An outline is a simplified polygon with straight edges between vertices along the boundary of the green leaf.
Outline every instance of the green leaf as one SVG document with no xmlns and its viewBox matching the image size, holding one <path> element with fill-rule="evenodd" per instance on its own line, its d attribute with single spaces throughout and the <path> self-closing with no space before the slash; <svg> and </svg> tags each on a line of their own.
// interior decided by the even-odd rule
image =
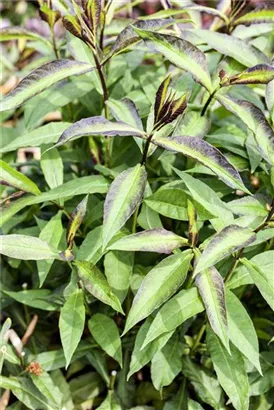
<svg viewBox="0 0 274 410">
<path fill-rule="evenodd" d="M 132 275 L 132 273 L 134 262 L 134 255 L 132 252 L 110 251 L 105 255 L 104 262 L 105 274 L 107 278 L 108 282 L 111 287 L 113 291 L 118 297 L 121 303 L 123 302 L 127 295 L 130 283 L 130 279 Z"/>
<path fill-rule="evenodd" d="M 53 189 L 47 192 L 44 192 L 34 197 L 30 196 L 22 198 L 18 200 L 3 208 L 1 215 L 1 223 L 3 224 L 8 221 L 11 217 L 27 206 L 48 201 L 53 201 L 79 195 L 97 193 L 106 193 L 109 185 L 107 180 L 103 176 L 91 175 L 93 176 L 88 176 L 69 181 L 60 186 Z"/>
<path fill-rule="evenodd" d="M 266 270 L 264 270 L 258 265 L 252 261 L 247 260 L 245 257 L 239 260 L 243 263 L 255 284 L 263 297 L 272 309 L 274 310 L 274 289 L 273 274 L 273 270 L 270 278 Z M 274 264 L 274 252 L 271 252 L 269 261 L 273 267 Z"/>
<path fill-rule="evenodd" d="M 111 99 L 107 101 L 106 102 L 107 106 L 109 107 L 112 114 L 116 121 L 121 121 L 133 127 L 142 131 L 143 131 L 143 125 L 135 104 L 134 103 L 133 101 L 127 98 L 123 98 L 122 100 L 117 100 Z"/>
<path fill-rule="evenodd" d="M 231 345 L 231 354 L 229 354 L 215 334 L 208 327 L 207 334 L 207 346 L 219 381 L 232 403 L 236 410 L 249 410 L 249 386 L 248 379 L 245 368 L 245 364 L 242 356 L 238 349 Z"/>
<path fill-rule="evenodd" d="M 40 146 L 46 142 L 47 144 L 54 143 L 57 141 L 60 135 L 65 129 L 69 127 L 70 123 L 64 122 L 53 122 L 48 124 L 47 124 L 16 138 L 6 145 L 0 149 L 0 153 L 3 153 L 17 150 L 18 148 L 29 147 L 36 147 Z"/>
<path fill-rule="evenodd" d="M 122 122 L 112 122 L 108 120 L 102 116 L 94 116 L 96 117 L 85 118 L 75 123 L 63 132 L 56 144 L 55 147 L 58 147 L 68 142 L 76 139 L 83 136 L 98 135 L 112 136 L 112 137 L 117 135 L 122 136 L 136 136 L 140 138 L 146 138 L 144 131 L 138 129 Z"/>
<path fill-rule="evenodd" d="M 258 150 L 266 161 L 271 165 L 274 165 L 274 133 L 272 129 L 268 123 L 262 111 L 254 105 L 248 101 L 232 99 L 232 98 L 222 95 L 217 95 L 216 97 L 219 102 L 228 110 L 240 118 L 253 133 L 256 141 Z"/>
<path fill-rule="evenodd" d="M 194 271 L 194 275 L 195 275 L 205 269 L 212 266 L 229 255 L 249 245 L 256 240 L 256 234 L 252 233 L 254 232 L 248 228 L 241 227 L 237 225 L 230 225 L 225 228 L 216 234 L 208 241 L 200 258 L 196 266 Z"/>
<path fill-rule="evenodd" d="M 269 4 L 269 8 L 267 4 L 257 7 L 256 9 L 249 12 L 240 17 L 233 21 L 233 25 L 235 26 L 241 24 L 248 26 L 252 24 L 270 23 L 274 23 L 274 9 L 272 8 L 270 2 Z"/>
<path fill-rule="evenodd" d="M 237 74 L 227 78 L 224 83 L 222 82 L 223 85 L 244 84 L 267 84 L 274 79 L 274 67 L 264 64 L 259 64 L 257 65 L 249 68 L 239 74 Z"/>
<path fill-rule="evenodd" d="M 181 359 L 183 352 L 183 347 L 179 340 L 179 336 L 175 333 L 169 340 L 163 348 L 155 354 L 151 362 L 151 377 L 154 387 L 161 392 L 164 387 L 170 385 L 174 379 L 178 374 L 181 370 L 182 366 Z"/>
<path fill-rule="evenodd" d="M 120 302 L 118 298 L 112 291 L 105 277 L 99 269 L 94 265 L 90 262 L 76 260 L 72 263 L 76 266 L 78 273 L 79 277 L 82 281 L 87 291 L 91 293 L 94 297 L 100 300 L 100 301 L 109 305 L 115 310 L 123 314 L 123 311 Z"/>
<path fill-rule="evenodd" d="M 46 64 L 38 68 L 26 76 L 0 103 L 0 111 L 4 111 L 13 109 L 22 105 L 23 103 L 59 81 L 64 79 L 72 75 L 79 75 L 95 69 L 88 64 L 67 59 L 61 59 Z"/>
<path fill-rule="evenodd" d="M 52 291 L 47 289 L 41 289 L 37 290 L 35 289 L 33 290 L 25 290 L 16 292 L 12 291 L 3 290 L 4 293 L 10 297 L 18 302 L 38 309 L 50 311 L 54 311 L 58 310 L 59 306 L 58 304 L 54 302 L 50 299 L 52 295 Z"/>
<path fill-rule="evenodd" d="M 37 185 L 26 176 L 21 173 L 17 171 L 8 164 L 2 160 L 0 160 L 0 183 L 5 185 L 12 186 L 21 190 L 25 192 L 31 193 L 35 195 L 37 195 L 41 193 Z"/>
<path fill-rule="evenodd" d="M 210 221 L 213 226 L 216 230 L 219 230 L 233 222 L 233 214 L 229 210 L 226 204 L 222 202 L 217 193 L 206 184 L 200 180 L 194 178 L 190 175 L 175 168 L 172 168 L 175 172 L 183 181 L 186 185 L 193 199 L 200 204 L 209 212 L 210 212 L 218 217 L 213 219 Z M 203 192 L 203 195 L 200 193 Z"/>
<path fill-rule="evenodd" d="M 202 42 L 207 44 L 222 54 L 231 57 L 245 66 L 250 67 L 263 63 L 269 63 L 267 56 L 257 48 L 251 44 L 234 36 L 223 33 L 213 32 L 215 31 L 207 30 L 195 29 L 195 35 L 199 36 Z"/>
<path fill-rule="evenodd" d="M 114 395 L 114 391 L 109 390 L 106 398 L 103 402 L 97 409 L 98 410 L 122 410 L 122 408 L 118 403 Z"/>
<path fill-rule="evenodd" d="M 24 39 L 34 41 L 41 41 L 45 43 L 50 46 L 50 42 L 47 38 L 40 35 L 32 31 L 29 31 L 22 27 L 14 26 L 12 27 L 5 27 L 0 30 L 0 42 L 8 41 L 13 40 L 17 40 Z"/>
<path fill-rule="evenodd" d="M 226 306 L 224 282 L 222 277 L 216 269 L 213 267 L 205 270 L 197 275 L 195 279 L 195 282 L 205 306 L 208 319 L 212 329 L 217 334 L 228 351 L 230 351 L 228 335 Z"/>
<path fill-rule="evenodd" d="M 162 187 L 157 192 L 145 199 L 145 203 L 153 210 L 166 217 L 174 219 L 187 221 L 188 217 L 187 210 L 188 196 L 183 190 L 175 187 L 168 188 Z M 195 202 L 195 206 L 197 207 L 198 219 L 201 220 L 207 220 L 214 217 L 214 215 L 208 211 L 203 208 L 200 204 Z"/>
<path fill-rule="evenodd" d="M 61 218 L 62 212 L 60 211 L 53 217 L 49 221 L 40 232 L 39 239 L 48 243 L 55 248 L 57 248 L 60 242 L 62 236 L 63 230 Z M 52 265 L 53 261 L 51 260 L 40 260 L 42 261 L 37 261 L 38 273 L 40 283 L 40 287 L 42 286 Z"/>
<path fill-rule="evenodd" d="M 172 331 L 164 334 L 153 341 L 143 349 L 141 350 L 142 345 L 152 321 L 152 317 L 148 317 L 142 325 L 138 331 L 135 341 L 134 348 L 131 356 L 130 367 L 127 377 L 127 380 L 136 372 L 146 365 L 153 357 L 157 352 L 161 350 L 170 338 L 174 332 Z"/>
<path fill-rule="evenodd" d="M 204 310 L 204 306 L 199 296 L 197 289 L 194 286 L 193 288 L 182 290 L 165 303 L 160 309 L 156 315 L 147 333 L 146 337 L 142 346 L 142 349 L 155 339 L 163 334 L 174 330 L 188 319 L 196 315 Z"/>
<path fill-rule="evenodd" d="M 112 319 L 107 316 L 97 312 L 94 316 L 93 314 L 91 318 L 88 322 L 88 327 L 92 336 L 102 349 L 110 356 L 116 360 L 119 364 L 121 368 L 123 367 L 122 356 L 122 352 L 121 341 L 118 329 L 116 323 Z"/>
<path fill-rule="evenodd" d="M 188 410 L 203 410 L 203 407 L 197 402 L 193 400 L 189 399 L 188 400 Z"/>
<path fill-rule="evenodd" d="M 67 230 L 66 239 L 68 248 L 72 250 L 74 238 L 77 232 L 85 217 L 87 209 L 88 198 L 88 194 L 77 206 L 72 213 L 69 222 Z"/>
<path fill-rule="evenodd" d="M 99 226 L 92 230 L 87 234 L 78 251 L 77 252 L 77 259 L 83 261 L 89 261 L 95 264 L 98 262 L 103 255 L 102 244 L 102 226 Z"/>
<path fill-rule="evenodd" d="M 172 24 L 175 21 L 172 19 L 154 19 L 150 21 L 140 21 L 128 26 L 123 30 L 120 33 L 117 37 L 114 44 L 111 49 L 110 53 L 106 57 L 103 62 L 103 65 L 111 57 L 120 53 L 127 50 L 129 46 L 130 46 L 140 41 L 140 38 L 136 35 L 135 28 L 145 29 L 155 31 L 168 26 Z"/>
<path fill-rule="evenodd" d="M 49 152 L 44 152 L 41 158 L 40 164 L 46 181 L 49 187 L 52 189 L 63 184 L 63 162 L 61 157 L 57 149 L 54 149 Z"/>
<path fill-rule="evenodd" d="M 144 278 L 135 296 L 130 310 L 127 319 L 123 334 L 129 331 L 134 325 L 148 316 L 156 309 L 162 305 L 167 299 L 175 293 L 178 288 L 182 285 L 185 280 L 193 255 L 191 250 L 187 250 L 182 253 L 172 255 L 166 258 L 153 268 Z"/>
<path fill-rule="evenodd" d="M 144 231 L 124 237 L 107 248 L 110 250 L 135 251 L 155 252 L 169 254 L 175 249 L 188 244 L 188 240 L 177 235 L 170 231 L 168 231 L 163 228 L 158 228 Z"/>
<path fill-rule="evenodd" d="M 178 37 L 163 34 L 155 33 L 151 31 L 139 29 L 139 28 L 132 26 L 137 34 L 143 39 L 152 41 L 155 49 L 162 54 L 172 63 L 182 69 L 192 74 L 195 80 L 202 84 L 208 91 L 212 91 L 212 85 L 205 56 L 204 53 L 191 43 Z"/>
<path fill-rule="evenodd" d="M 273 391 L 274 383 L 274 366 L 270 364 L 270 363 L 263 359 L 262 360 L 262 366 L 263 376 L 257 372 L 253 372 L 249 374 L 250 392 L 250 396 L 261 396 L 265 393 L 272 389 Z"/>
<path fill-rule="evenodd" d="M 41 375 L 30 374 L 31 379 L 33 383 L 39 391 L 41 393 L 47 398 L 48 404 L 50 406 L 53 408 L 61 408 L 62 394 L 58 387 L 54 383 L 52 379 L 48 373 L 44 371 L 43 371 Z"/>
<path fill-rule="evenodd" d="M 182 362 L 182 371 L 184 376 L 188 378 L 193 386 L 197 394 L 201 399 L 204 402 L 210 405 L 215 409 L 219 409 L 223 408 L 223 393 L 218 382 L 214 376 L 208 371 L 208 369 L 200 365 L 195 364 L 188 356 L 184 356 Z"/>
<path fill-rule="evenodd" d="M 262 374 L 259 357 L 259 349 L 257 335 L 253 323 L 241 302 L 239 300 L 231 291 L 227 290 L 226 293 L 226 300 L 229 338 L 232 342 L 239 350 L 243 354 L 247 357 L 247 358 L 258 370 Z"/>
<path fill-rule="evenodd" d="M 44 410 L 56 410 L 56 408 L 52 407 L 46 397 L 40 393 L 38 389 L 34 385 L 30 379 L 22 377 L 10 377 L 0 376 L 0 388 L 11 390 L 17 399 L 30 409 L 35 410 L 39 409 Z"/>
<path fill-rule="evenodd" d="M 14 234 L 8 235 L 1 235 L 0 248 L 0 253 L 7 256 L 17 259 L 26 260 L 32 260 L 55 259 L 60 259 L 58 255 L 58 250 L 49 245 L 48 243 L 41 240 L 41 239 L 30 236 Z"/>
<path fill-rule="evenodd" d="M 118 175 L 111 185 L 109 189 L 105 200 L 104 207 L 103 239 L 103 247 L 106 247 L 112 237 L 119 231 L 134 212 L 142 199 L 145 188 L 147 177 L 145 167 L 138 164 L 134 168 L 129 168 Z"/>
<path fill-rule="evenodd" d="M 253 215 L 265 217 L 268 215 L 267 204 L 267 203 L 264 197 L 257 195 L 259 196 L 253 195 L 255 196 L 248 196 L 228 202 L 227 205 L 232 212 L 237 215 Z"/>
<path fill-rule="evenodd" d="M 71 294 L 66 301 L 64 305 L 61 309 L 59 321 L 60 336 L 66 360 L 66 369 L 71 361 L 72 356 L 76 349 L 81 339 L 82 334 L 84 329 L 85 319 L 85 314 L 84 297 L 82 289 L 78 289 L 78 290 Z"/>
</svg>

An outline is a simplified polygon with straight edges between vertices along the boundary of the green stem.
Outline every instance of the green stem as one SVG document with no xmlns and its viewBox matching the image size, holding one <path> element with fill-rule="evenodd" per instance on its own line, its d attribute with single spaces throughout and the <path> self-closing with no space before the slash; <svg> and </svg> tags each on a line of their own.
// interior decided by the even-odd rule
<svg viewBox="0 0 274 410">
<path fill-rule="evenodd" d="M 212 100 L 215 94 L 219 88 L 219 87 L 215 89 L 209 96 L 203 108 L 201 113 L 201 117 L 203 117 L 205 115 L 206 111 Z"/>
<path fill-rule="evenodd" d="M 60 59 L 60 55 L 56 44 L 56 39 L 54 31 L 54 27 L 51 27 L 51 31 L 52 45 L 54 53 L 55 53 L 56 59 Z"/>
<path fill-rule="evenodd" d="M 203 336 L 206 329 L 206 324 L 204 324 L 200 329 L 200 330 L 197 336 L 191 349 L 191 353 L 194 353 L 197 349 Z"/>
</svg>

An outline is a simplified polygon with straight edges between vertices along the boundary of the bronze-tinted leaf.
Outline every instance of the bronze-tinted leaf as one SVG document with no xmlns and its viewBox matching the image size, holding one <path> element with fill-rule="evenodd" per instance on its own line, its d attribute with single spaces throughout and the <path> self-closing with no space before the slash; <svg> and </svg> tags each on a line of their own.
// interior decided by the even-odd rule
<svg viewBox="0 0 274 410">
<path fill-rule="evenodd" d="M 88 194 L 78 205 L 74 210 L 72 214 L 68 225 L 66 237 L 67 245 L 69 249 L 72 249 L 74 237 L 75 237 L 76 233 L 80 226 L 86 214 L 87 205 L 88 199 Z"/>
<path fill-rule="evenodd" d="M 63 17 L 63 23 L 65 27 L 70 33 L 79 38 L 82 39 L 82 36 L 81 27 L 79 23 L 79 21 L 76 16 L 72 15 L 67 15 Z"/>
<path fill-rule="evenodd" d="M 259 64 L 254 66 L 247 69 L 239 74 L 229 77 L 226 79 L 223 85 L 242 84 L 267 84 L 274 79 L 274 67 L 269 65 L 263 64 Z"/>
<path fill-rule="evenodd" d="M 236 19 L 233 23 L 233 25 L 237 25 L 242 24 L 248 26 L 254 24 L 269 23 L 273 23 L 274 21 L 274 8 L 272 2 L 264 2 L 268 4 L 261 6 L 257 7 L 256 9 L 251 11 Z"/>
<path fill-rule="evenodd" d="M 156 93 L 154 109 L 154 122 L 156 123 L 158 120 L 159 115 L 162 108 L 166 100 L 168 88 L 170 84 L 171 80 L 171 76 L 169 74 L 160 85 Z"/>
</svg>

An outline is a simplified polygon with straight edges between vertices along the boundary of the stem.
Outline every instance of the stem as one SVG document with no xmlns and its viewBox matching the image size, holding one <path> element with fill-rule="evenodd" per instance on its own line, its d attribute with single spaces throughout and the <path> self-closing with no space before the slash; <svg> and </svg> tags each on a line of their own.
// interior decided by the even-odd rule
<svg viewBox="0 0 274 410">
<path fill-rule="evenodd" d="M 53 49 L 57 60 L 58 59 L 60 58 L 60 57 L 58 49 L 56 44 L 56 40 L 54 31 L 54 27 L 52 27 L 51 30 L 52 43 Z"/>
<path fill-rule="evenodd" d="M 212 100 L 215 94 L 219 88 L 219 87 L 215 89 L 209 96 L 203 108 L 201 113 L 201 117 L 203 117 L 205 115 L 206 111 Z"/>
<path fill-rule="evenodd" d="M 108 109 L 106 105 L 106 101 L 108 100 L 108 92 L 106 82 L 102 68 L 102 67 L 97 56 L 95 52 L 93 52 L 94 60 L 97 68 L 101 83 L 103 92 L 103 103 L 106 119 L 108 116 Z"/>
<path fill-rule="evenodd" d="M 133 216 L 132 231 L 132 233 L 136 233 L 137 224 L 137 220 L 140 207 L 140 204 L 139 204 L 136 209 Z"/>
<path fill-rule="evenodd" d="M 151 140 L 153 136 L 152 133 L 150 136 L 149 134 L 148 140 L 147 138 L 146 144 L 144 148 L 143 154 L 141 162 L 141 165 L 145 165 L 146 164 L 147 156 Z"/>
<path fill-rule="evenodd" d="M 206 329 L 206 324 L 204 324 L 200 329 L 200 330 L 197 336 L 191 349 L 191 350 L 190 354 L 191 353 L 195 352 L 200 343 L 201 340 Z"/>
</svg>

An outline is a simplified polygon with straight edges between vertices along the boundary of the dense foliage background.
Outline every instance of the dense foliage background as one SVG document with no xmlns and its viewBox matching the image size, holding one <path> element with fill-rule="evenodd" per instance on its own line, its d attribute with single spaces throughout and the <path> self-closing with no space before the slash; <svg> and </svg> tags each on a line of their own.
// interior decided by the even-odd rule
<svg viewBox="0 0 274 410">
<path fill-rule="evenodd" d="M 274 10 L 272 1 L 179 1 L 43 0 L 29 2 L 23 1 L 1 2 L 1 30 L 2 78 L 0 167 L 1 171 L 1 310 L 0 359 L 2 395 L 0 409 L 99 410 L 199 410 L 203 409 L 270 410 L 274 405 L 274 248 L 274 74 L 273 61 L 274 39 Z"/>
</svg>

